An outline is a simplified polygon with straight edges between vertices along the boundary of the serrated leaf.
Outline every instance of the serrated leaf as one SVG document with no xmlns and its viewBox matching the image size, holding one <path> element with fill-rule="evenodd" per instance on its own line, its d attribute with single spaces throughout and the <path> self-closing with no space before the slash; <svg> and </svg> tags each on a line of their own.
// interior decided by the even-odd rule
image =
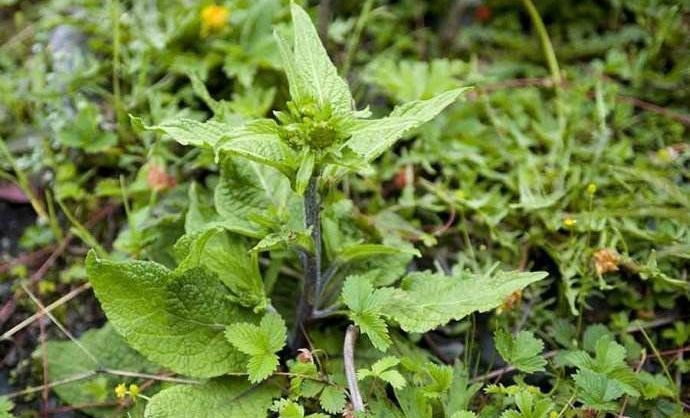
<svg viewBox="0 0 690 418">
<path fill-rule="evenodd" d="M 218 418 L 236 418 L 259 417 L 267 416 L 267 411 L 271 404 L 273 398 L 279 395 L 279 391 L 277 387 L 270 385 L 251 386 L 246 380 L 226 378 L 209 381 L 200 385 L 176 385 L 160 392 L 149 400 L 145 413 L 145 418 L 178 418 L 195 417 Z"/>
<path fill-rule="evenodd" d="M 361 369 L 357 371 L 357 376 L 358 380 L 363 380 L 369 377 L 374 377 L 382 380 L 390 384 L 394 389 L 401 389 L 405 387 L 407 383 L 405 379 L 397 370 L 393 370 L 392 368 L 399 364 L 400 360 L 397 358 L 392 356 L 388 356 L 378 360 L 372 365 L 370 369 Z"/>
<path fill-rule="evenodd" d="M 283 62 L 284 68 L 287 75 L 292 99 L 300 104 L 313 100 L 322 107 L 330 106 L 336 114 L 345 114 L 351 111 L 353 106 L 353 100 L 347 84 L 338 74 L 319 38 L 318 34 L 307 13 L 293 2 L 291 8 L 294 33 L 294 43 L 291 51 L 282 36 L 276 35 Z"/>
<path fill-rule="evenodd" d="M 576 386 L 580 389 L 578 392 L 578 399 L 586 406 L 595 409 L 605 411 L 613 410 L 618 406 L 614 401 L 623 395 L 624 391 L 620 384 L 616 381 L 608 378 L 605 374 L 592 371 L 588 369 L 581 369 L 573 376 Z"/>
<path fill-rule="evenodd" d="M 389 369 L 398 365 L 400 361 L 397 357 L 391 356 L 386 356 L 376 361 L 371 367 L 371 371 L 376 375 L 377 375 Z"/>
<path fill-rule="evenodd" d="M 458 320 L 473 312 L 483 312 L 497 307 L 512 293 L 547 276 L 546 272 L 499 272 L 487 276 L 483 276 L 462 272 L 453 276 L 448 276 L 426 272 L 413 272 L 404 279 L 400 290 L 391 294 L 386 307 L 387 315 L 398 322 L 404 331 L 411 332 L 425 332 L 453 320 Z"/>
<path fill-rule="evenodd" d="M 401 389 L 405 387 L 407 382 L 403 376 L 396 370 L 389 370 L 380 374 L 378 377 L 382 380 L 390 384 L 393 388 L 397 389 Z"/>
<path fill-rule="evenodd" d="M 595 346 L 595 360 L 592 368 L 597 371 L 604 373 L 611 372 L 618 368 L 625 367 L 626 350 L 623 346 L 614 341 L 608 336 L 602 336 L 597 342 Z"/>
<path fill-rule="evenodd" d="M 461 88 L 448 91 L 427 100 L 414 101 L 398 107 L 386 118 L 371 120 L 359 120 L 351 130 L 351 137 L 344 145 L 358 154 L 367 162 L 374 160 L 404 135 L 411 130 L 420 126 L 429 121 L 457 99 L 468 88 Z"/>
<path fill-rule="evenodd" d="M 346 403 L 346 399 L 344 390 L 335 386 L 329 385 L 324 387 L 324 388 L 320 395 L 319 400 L 321 407 L 327 412 L 331 414 L 340 414 L 344 408 Z"/>
<path fill-rule="evenodd" d="M 342 293 L 343 299 L 349 310 L 349 316 L 366 336 L 367 335 L 374 346 L 381 351 L 385 351 L 391 343 L 386 324 L 383 318 L 383 309 L 386 304 L 388 295 L 392 289 L 379 289 L 375 290 L 369 281 L 363 276 L 349 276 L 344 283 Z"/>
<path fill-rule="evenodd" d="M 413 387 L 409 386 L 406 388 L 395 390 L 396 397 L 404 414 L 405 418 L 431 418 L 433 415 L 433 410 L 432 406 L 422 392 Z"/>
<path fill-rule="evenodd" d="M 14 417 L 11 412 L 14 407 L 14 405 L 12 401 L 11 401 L 7 398 L 3 396 L 0 396 L 0 418 L 14 418 Z"/>
<path fill-rule="evenodd" d="M 143 126 L 143 128 L 150 131 L 154 131 L 166 134 L 182 145 L 190 145 L 198 147 L 202 147 L 213 148 L 220 139 L 229 133 L 231 127 L 219 122 L 213 121 L 201 122 L 190 119 L 181 118 L 163 122 L 158 125 L 148 126 Z"/>
<path fill-rule="evenodd" d="M 70 341 L 48 341 L 45 345 L 48 376 L 51 382 L 59 381 L 84 373 L 92 372 L 104 368 L 144 373 L 155 373 L 159 370 L 158 366 L 148 361 L 129 346 L 110 324 L 106 324 L 103 328 L 86 331 L 79 339 L 79 344 L 95 356 L 96 360 L 86 355 L 78 345 Z M 134 383 L 138 380 L 109 375 L 98 375 L 93 378 L 56 386 L 52 389 L 68 405 L 95 405 L 80 410 L 94 417 L 111 417 L 118 414 L 118 408 L 107 403 L 116 401 L 113 389 L 119 383 Z M 145 404 L 137 403 L 127 412 L 134 417 L 142 417 Z M 155 393 L 159 388 L 153 387 L 146 390 L 147 396 Z"/>
<path fill-rule="evenodd" d="M 350 262 L 355 260 L 375 256 L 403 254 L 408 254 L 419 257 L 422 255 L 415 248 L 392 246 L 381 244 L 352 244 L 343 248 L 338 252 L 337 257 L 341 262 Z"/>
<path fill-rule="evenodd" d="M 274 354 L 284 347 L 287 336 L 287 331 L 285 323 L 278 313 L 267 313 L 262 319 L 259 326 L 248 323 L 236 323 L 228 326 L 225 333 L 227 340 L 242 352 L 250 356 L 247 368 L 249 375 L 249 380 L 255 383 L 264 380 L 275 370 L 279 362 L 278 356 Z"/>
<path fill-rule="evenodd" d="M 216 142 L 214 147 L 217 155 L 229 154 L 233 156 L 239 156 L 254 162 L 269 166 L 279 171 L 288 178 L 292 178 L 296 165 L 297 154 L 278 137 L 278 126 L 275 121 L 268 119 L 258 119 L 250 122 L 241 127 L 231 130 L 220 140 Z"/>
<path fill-rule="evenodd" d="M 98 259 L 94 251 L 90 251 L 86 260 L 87 273 L 103 309 L 114 328 L 125 338 L 130 345 L 152 361 L 179 373 L 195 377 L 211 377 L 241 370 L 247 358 L 225 340 L 223 335 L 224 325 L 238 321 L 254 319 L 251 312 L 240 308 L 230 302 L 228 290 L 211 274 L 199 269 L 192 269 L 178 276 L 158 263 L 140 261 L 120 262 Z"/>
<path fill-rule="evenodd" d="M 263 238 L 267 232 L 264 224 L 272 223 L 278 227 L 287 224 L 290 229 L 297 230 L 302 229 L 302 201 L 290 188 L 289 181 L 273 168 L 245 160 L 228 158 L 221 164 L 221 178 L 215 190 L 214 198 L 216 209 L 222 219 L 223 226 L 237 233 L 257 238 Z"/>
<path fill-rule="evenodd" d="M 422 387 L 422 391 L 426 397 L 433 398 L 440 398 L 450 387 L 453 381 L 453 370 L 450 366 L 444 365 L 437 365 L 433 363 L 428 363 L 425 368 L 425 370 L 430 381 Z"/>
<path fill-rule="evenodd" d="M 180 272 L 202 266 L 216 274 L 232 293 L 232 299 L 245 306 L 257 310 L 263 309 L 268 303 L 256 255 L 248 254 L 248 245 L 245 238 L 226 232 L 222 227 L 214 227 L 197 233 L 183 236 L 176 245 L 176 249 L 184 242 L 188 248 L 175 271 Z"/>
<path fill-rule="evenodd" d="M 504 360 L 521 371 L 528 373 L 532 373 L 538 371 L 543 371 L 546 361 L 541 354 L 544 347 L 543 341 L 535 337 L 533 333 L 529 331 L 521 331 L 514 337 L 503 330 L 498 330 L 494 337 L 496 348 Z"/>
</svg>

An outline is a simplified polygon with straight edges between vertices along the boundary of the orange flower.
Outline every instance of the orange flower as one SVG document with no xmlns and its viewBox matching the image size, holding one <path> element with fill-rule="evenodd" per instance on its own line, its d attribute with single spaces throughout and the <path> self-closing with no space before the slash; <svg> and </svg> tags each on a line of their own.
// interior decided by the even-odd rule
<svg viewBox="0 0 690 418">
<path fill-rule="evenodd" d="M 148 173 L 147 178 L 147 182 L 150 188 L 155 191 L 158 192 L 168 189 L 176 185 L 176 181 L 174 177 L 166 173 L 163 168 L 155 164 L 151 164 Z"/>
<path fill-rule="evenodd" d="M 619 270 L 618 266 L 620 261 L 620 257 L 616 251 L 611 249 L 604 248 L 596 251 L 593 255 L 594 264 L 596 271 L 599 276 L 606 273 L 618 271 Z"/>
<path fill-rule="evenodd" d="M 498 314 L 509 311 L 513 309 L 521 303 L 522 299 L 522 290 L 517 290 L 510 295 L 504 300 L 502 304 L 497 310 Z"/>
</svg>

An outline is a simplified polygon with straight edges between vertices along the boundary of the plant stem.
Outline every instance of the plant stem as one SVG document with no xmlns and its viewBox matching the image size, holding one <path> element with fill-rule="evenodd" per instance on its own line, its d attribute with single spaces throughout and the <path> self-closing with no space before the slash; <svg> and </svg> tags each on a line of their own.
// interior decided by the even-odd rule
<svg viewBox="0 0 690 418">
<path fill-rule="evenodd" d="M 318 191 L 318 175 L 311 177 L 304 196 L 304 224 L 306 228 L 311 228 L 311 234 L 314 248 L 312 253 L 305 250 L 300 252 L 300 256 L 303 267 L 303 281 L 300 299 L 298 303 L 295 322 L 292 329 L 290 343 L 292 352 L 296 353 L 298 349 L 306 347 L 306 340 L 303 330 L 303 325 L 310 320 L 315 306 L 315 298 L 321 288 L 321 237 L 320 214 L 320 201 Z"/>
<path fill-rule="evenodd" d="M 358 388 L 356 372 L 354 361 L 354 348 L 358 333 L 358 328 L 354 325 L 349 325 L 347 329 L 344 341 L 343 350 L 344 367 L 350 396 L 350 400 L 352 404 L 354 412 L 359 412 L 364 411 L 364 407 L 361 395 Z"/>
</svg>

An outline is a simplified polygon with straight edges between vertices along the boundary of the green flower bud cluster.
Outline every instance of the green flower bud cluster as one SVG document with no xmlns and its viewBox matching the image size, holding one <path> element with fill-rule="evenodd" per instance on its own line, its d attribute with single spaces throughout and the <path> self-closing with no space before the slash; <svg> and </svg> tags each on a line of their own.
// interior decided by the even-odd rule
<svg viewBox="0 0 690 418">
<path fill-rule="evenodd" d="M 347 138 L 339 127 L 339 118 L 333 114 L 330 106 L 319 107 L 316 103 L 312 102 L 300 104 L 291 101 L 287 103 L 287 111 L 276 111 L 275 115 L 281 125 L 280 138 L 293 148 L 297 150 L 307 147 L 316 150 L 323 150 L 333 145 L 341 143 Z"/>
</svg>

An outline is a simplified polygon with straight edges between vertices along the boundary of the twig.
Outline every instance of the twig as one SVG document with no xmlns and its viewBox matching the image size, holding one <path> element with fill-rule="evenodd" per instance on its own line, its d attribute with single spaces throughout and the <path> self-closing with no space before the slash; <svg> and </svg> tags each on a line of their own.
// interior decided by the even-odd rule
<svg viewBox="0 0 690 418">
<path fill-rule="evenodd" d="M 675 120 L 687 126 L 690 126 L 690 116 L 676 112 L 658 105 L 633 97 L 618 95 L 617 100 L 651 112 L 660 114 Z"/>
<path fill-rule="evenodd" d="M 72 375 L 66 378 L 38 386 L 26 388 L 22 390 L 1 395 L 9 399 L 42 391 L 47 388 L 50 389 L 62 385 L 73 383 L 92 378 L 100 374 L 107 374 L 115 376 L 130 377 L 185 384 L 201 384 L 202 382 L 196 380 L 180 378 L 169 377 L 165 375 L 155 375 L 128 371 L 111 369 L 98 369 Z"/>
<path fill-rule="evenodd" d="M 364 411 L 364 406 L 358 386 L 354 360 L 354 348 L 358 333 L 358 328 L 354 325 L 349 325 L 347 329 L 344 341 L 343 350 L 344 368 L 351 401 L 354 412 L 360 412 Z"/>
<path fill-rule="evenodd" d="M 43 418 L 47 418 L 48 414 L 47 412 L 49 399 L 49 388 L 46 386 L 49 380 L 48 360 L 48 356 L 46 344 L 47 340 L 46 335 L 45 323 L 44 318 L 39 319 L 40 339 L 39 337 L 42 367 L 42 376 L 44 387 L 42 392 L 41 415 Z"/>
<path fill-rule="evenodd" d="M 52 415 L 90 408 L 96 408 L 111 407 L 118 406 L 120 403 L 113 401 L 109 401 L 105 402 L 93 402 L 78 404 L 69 405 L 52 408 L 48 409 L 47 412 Z"/>
<path fill-rule="evenodd" d="M 29 387 L 22 390 L 1 395 L 9 399 L 10 399 L 42 391 L 46 388 L 51 388 L 62 385 L 76 382 L 88 379 L 98 374 L 98 371 L 87 371 L 89 372 L 80 373 L 66 378 L 42 385 L 33 387 Z"/>
<path fill-rule="evenodd" d="M 483 382 L 483 381 L 495 378 L 499 378 L 505 374 L 512 372 L 516 370 L 516 368 L 512 366 L 508 366 L 503 368 L 492 371 L 483 375 L 477 376 L 471 379 L 471 383 Z M 554 350 L 548 352 L 544 354 L 544 358 L 549 358 L 553 357 L 558 354 L 560 350 Z"/>
<path fill-rule="evenodd" d="M 202 382 L 196 380 L 190 379 L 170 377 L 163 375 L 158 375 L 135 372 L 123 370 L 104 368 L 99 370 L 96 372 L 112 375 L 114 376 L 129 377 L 145 379 L 149 379 L 153 380 L 186 384 L 201 384 Z"/>
<path fill-rule="evenodd" d="M 74 236 L 72 233 L 68 233 L 53 251 L 50 255 L 40 267 L 32 275 L 30 279 L 30 284 L 34 284 L 42 279 L 50 268 L 52 267 L 57 260 L 64 252 L 67 248 L 71 241 Z"/>
<path fill-rule="evenodd" d="M 663 371 L 670 383 L 675 386 L 675 382 L 671 375 L 667 365 L 659 351 L 643 327 L 639 327 L 639 330 L 652 350 L 655 356 L 662 367 Z M 680 393 L 675 387 L 676 391 L 676 400 L 680 401 Z"/>
<path fill-rule="evenodd" d="M 645 323 L 634 323 L 627 328 L 626 331 L 628 333 L 634 333 L 643 331 L 644 329 L 655 328 L 666 325 L 670 324 L 679 319 L 678 317 L 674 316 L 667 317 L 661 318 Z"/>
<path fill-rule="evenodd" d="M 69 301 L 82 293 L 82 292 L 91 288 L 91 283 L 86 282 L 50 304 L 40 311 L 27 318 L 3 334 L 0 338 L 0 340 L 8 339 L 18 332 L 33 322 L 37 319 L 42 317 L 49 312 Z"/>
<path fill-rule="evenodd" d="M 23 265 L 32 265 L 40 259 L 49 254 L 55 249 L 55 245 L 52 244 L 45 247 L 32 252 L 22 254 L 18 257 L 0 265 L 0 274 L 4 273 L 10 270 L 13 266 L 22 264 Z"/>
<path fill-rule="evenodd" d="M 117 406 L 119 402 L 111 401 L 106 402 L 93 402 L 78 404 L 69 405 L 52 408 L 47 410 L 48 414 L 57 414 L 90 408 L 95 408 L 110 407 Z"/>
<path fill-rule="evenodd" d="M 16 308 L 16 302 L 13 297 L 8 300 L 0 308 L 0 326 L 4 325 L 5 322 L 11 317 L 14 312 Z"/>
<path fill-rule="evenodd" d="M 29 296 L 35 304 L 39 307 L 40 311 L 50 319 L 58 328 L 90 358 L 94 361 L 95 364 L 99 364 L 99 360 L 77 339 L 73 336 L 71 332 L 64 327 L 50 312 L 47 312 L 45 307 L 42 303 L 30 290 L 24 283 L 20 283 L 22 288 Z M 43 324 L 42 320 L 40 323 Z"/>
</svg>

